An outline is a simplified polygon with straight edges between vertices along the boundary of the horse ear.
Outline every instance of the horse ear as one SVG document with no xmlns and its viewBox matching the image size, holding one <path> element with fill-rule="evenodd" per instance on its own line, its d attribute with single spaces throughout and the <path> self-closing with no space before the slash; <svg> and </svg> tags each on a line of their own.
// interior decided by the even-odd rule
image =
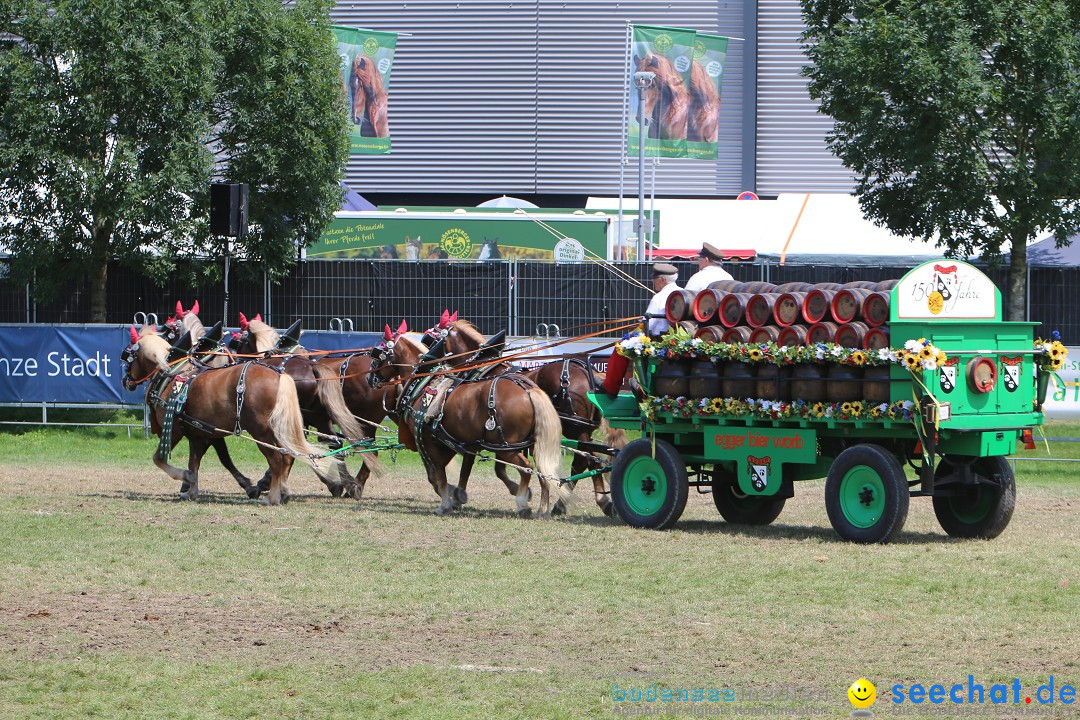
<svg viewBox="0 0 1080 720">
<path fill-rule="evenodd" d="M 239 326 L 242 331 L 247 330 L 249 322 L 245 315 L 241 312 L 239 312 Z"/>
<path fill-rule="evenodd" d="M 397 330 L 397 336 L 408 332 L 407 322 L 403 319 Z"/>
<path fill-rule="evenodd" d="M 261 317 L 261 313 L 257 313 L 255 317 L 254 318 L 255 321 L 263 322 L 262 318 Z"/>
<path fill-rule="evenodd" d="M 393 334 L 388 324 L 386 324 L 384 330 L 384 340 L 389 341 L 393 341 Z"/>
<path fill-rule="evenodd" d="M 176 304 L 176 316 L 179 318 L 183 318 L 185 314 L 181 301 L 178 300 Z"/>
<path fill-rule="evenodd" d="M 449 313 L 448 309 L 444 309 L 439 322 L 438 327 L 441 329 L 446 327 L 449 323 Z"/>
<path fill-rule="evenodd" d="M 199 311 L 199 304 L 198 300 L 196 300 L 193 305 L 190 311 L 191 314 L 198 315 Z"/>
<path fill-rule="evenodd" d="M 133 345 L 139 342 L 139 335 L 134 325 L 130 325 L 130 334 Z"/>
</svg>

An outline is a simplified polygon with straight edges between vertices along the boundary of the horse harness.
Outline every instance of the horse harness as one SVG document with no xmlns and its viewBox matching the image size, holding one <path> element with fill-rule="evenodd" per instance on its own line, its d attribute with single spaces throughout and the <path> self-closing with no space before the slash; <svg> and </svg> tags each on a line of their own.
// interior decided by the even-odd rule
<svg viewBox="0 0 1080 720">
<path fill-rule="evenodd" d="M 183 411 L 185 406 L 192 381 L 204 372 L 216 369 L 185 361 L 178 364 L 170 371 L 162 373 L 147 386 L 146 403 L 150 408 L 162 408 L 164 412 L 157 454 L 166 462 L 173 448 L 172 440 L 174 423 L 178 420 L 195 429 L 211 435 L 217 434 L 224 431 Z M 275 366 L 259 361 L 249 361 L 241 364 L 241 370 L 236 389 L 236 410 L 233 435 L 242 434 L 241 417 L 246 391 L 246 375 L 251 365 L 257 364 L 275 371 L 280 375 L 285 369 L 281 366 Z M 183 370 L 188 364 L 196 369 L 194 374 L 180 376 Z M 166 395 L 165 390 L 167 385 L 172 385 Z"/>
</svg>

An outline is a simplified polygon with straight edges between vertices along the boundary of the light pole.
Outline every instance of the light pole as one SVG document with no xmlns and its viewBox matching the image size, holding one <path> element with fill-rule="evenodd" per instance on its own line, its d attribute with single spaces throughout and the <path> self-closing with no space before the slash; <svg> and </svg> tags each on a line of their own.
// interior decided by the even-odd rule
<svg viewBox="0 0 1080 720">
<path fill-rule="evenodd" d="M 647 134 L 645 111 L 645 91 L 652 86 L 655 80 L 655 73 L 649 72 L 635 72 L 633 76 L 634 84 L 638 91 L 638 120 L 639 132 L 638 165 L 638 218 L 634 229 L 637 235 L 637 248 L 636 253 L 638 261 L 645 260 L 645 232 L 651 232 L 651 228 L 647 228 L 644 216 L 644 173 L 645 141 Z"/>
</svg>

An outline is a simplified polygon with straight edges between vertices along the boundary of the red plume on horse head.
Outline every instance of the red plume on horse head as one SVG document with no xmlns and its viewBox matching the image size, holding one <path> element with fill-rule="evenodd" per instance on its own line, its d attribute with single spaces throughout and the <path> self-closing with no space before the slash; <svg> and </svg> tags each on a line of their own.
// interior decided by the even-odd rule
<svg viewBox="0 0 1080 720">
<path fill-rule="evenodd" d="M 245 315 L 241 312 L 239 312 L 239 326 L 242 332 L 248 329 L 249 322 Z"/>
<path fill-rule="evenodd" d="M 396 335 L 399 336 L 407 332 L 408 332 L 407 324 L 405 320 L 403 319 L 400 324 L 396 332 Z"/>
<path fill-rule="evenodd" d="M 130 325 L 130 335 L 132 344 L 137 344 L 139 341 L 139 335 L 134 325 Z"/>
<path fill-rule="evenodd" d="M 262 318 L 261 317 L 261 313 L 257 313 L 255 317 L 253 319 L 254 321 L 263 322 Z"/>
<path fill-rule="evenodd" d="M 458 311 L 455 310 L 449 317 L 448 320 L 448 325 L 454 323 L 458 319 L 459 315 Z"/>
<path fill-rule="evenodd" d="M 199 314 L 199 303 L 196 299 L 192 307 L 189 312 L 192 314 L 197 315 Z"/>
<path fill-rule="evenodd" d="M 394 337 L 390 327 L 387 323 L 384 327 L 384 341 L 393 341 Z"/>
<path fill-rule="evenodd" d="M 181 301 L 178 300 L 176 304 L 176 316 L 178 319 L 182 319 L 186 313 L 182 305 Z"/>
<path fill-rule="evenodd" d="M 444 309 L 439 321 L 438 326 L 439 329 L 445 329 L 449 325 L 450 321 L 450 315 L 448 309 Z"/>
</svg>

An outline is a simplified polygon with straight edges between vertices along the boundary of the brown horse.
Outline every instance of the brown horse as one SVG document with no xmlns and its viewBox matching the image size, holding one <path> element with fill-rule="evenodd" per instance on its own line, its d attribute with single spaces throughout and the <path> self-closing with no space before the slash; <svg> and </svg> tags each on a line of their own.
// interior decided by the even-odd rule
<svg viewBox="0 0 1080 720">
<path fill-rule="evenodd" d="M 257 317 L 249 321 L 241 313 L 240 318 L 241 333 L 233 346 L 239 357 L 263 356 L 265 364 L 281 369 L 295 380 L 305 424 L 328 436 L 333 434 L 333 425 L 336 424 L 346 439 L 361 439 L 369 436 L 354 416 L 354 412 L 345 399 L 337 370 L 330 364 L 321 363 L 306 355 L 290 353 L 276 354 L 281 338 L 280 333 Z M 339 481 L 327 486 L 336 498 L 344 493 L 359 500 L 369 473 L 378 477 L 383 473 L 381 465 L 373 453 L 362 453 L 362 481 L 349 475 L 343 463 L 338 467 L 342 474 Z"/>
<path fill-rule="evenodd" d="M 388 120 L 388 99 L 383 84 L 381 75 L 373 59 L 359 53 L 354 59 L 350 80 L 350 86 L 353 91 L 353 104 L 352 117 L 354 124 L 362 124 L 361 135 L 381 138 L 389 137 Z M 367 123 L 363 124 L 365 118 Z"/>
<path fill-rule="evenodd" d="M 531 448 L 541 488 L 540 512 L 543 517 L 550 514 L 551 483 L 558 477 L 560 460 L 559 418 L 548 397 L 532 382 L 516 376 L 498 376 L 464 383 L 450 375 L 437 376 L 425 375 L 429 367 L 420 364 L 425 350 L 409 339 L 392 333 L 387 325 L 383 341 L 372 350 L 373 369 L 383 381 L 397 380 L 403 384 L 402 396 L 394 412 L 402 442 L 420 453 L 430 482 L 442 500 L 435 513 L 441 515 L 457 506 L 456 496 L 446 478 L 446 467 L 456 454 L 473 455 L 482 450 L 492 451 L 498 460 L 518 467 L 520 478 L 516 500 L 519 516 L 531 516 L 529 484 L 532 472 L 524 451 Z M 566 492 L 556 486 L 558 500 L 565 500 Z"/>
<path fill-rule="evenodd" d="M 649 121 L 648 137 L 669 140 L 681 140 L 687 138 L 687 124 L 690 105 L 690 94 L 686 88 L 682 78 L 669 58 L 649 52 L 643 57 L 634 56 L 637 72 L 651 72 L 655 74 L 654 83 L 643 92 L 644 114 Z"/>
<path fill-rule="evenodd" d="M 690 83 L 690 107 L 688 119 L 687 139 L 690 141 L 716 143 L 718 139 L 718 133 L 720 106 L 720 97 L 715 84 L 698 61 L 692 61 Z"/>
<path fill-rule="evenodd" d="M 603 418 L 597 406 L 588 399 L 588 393 L 596 390 L 597 383 L 589 363 L 579 359 L 569 358 L 548 362 L 538 367 L 522 371 L 521 375 L 536 383 L 550 398 L 559 415 L 563 437 L 581 442 L 590 442 L 595 429 L 601 428 L 607 444 L 615 448 L 622 448 L 627 442 L 625 431 L 612 429 Z M 460 365 L 470 362 L 471 357 L 487 340 L 470 322 L 454 318 L 446 328 L 446 347 L 451 357 L 449 362 Z M 607 516 L 612 514 L 612 505 L 601 475 L 594 475 L 593 480 L 595 501 Z M 599 462 L 587 456 L 575 454 L 571 467 L 571 475 L 601 467 Z M 463 503 L 467 498 L 466 489 L 473 458 L 465 457 L 463 461 L 459 481 L 459 495 Z M 495 472 L 513 494 L 514 485 L 500 465 Z M 502 362 L 490 372 L 506 372 L 510 367 Z"/>
<path fill-rule="evenodd" d="M 198 472 L 202 457 L 213 441 L 244 431 L 257 442 L 269 466 L 270 481 L 267 502 L 274 506 L 288 500 L 287 480 L 296 456 L 308 458 L 321 477 L 323 460 L 317 459 L 317 450 L 306 441 L 294 382 L 290 377 L 256 362 L 243 363 L 216 369 L 201 369 L 188 360 L 169 366 L 170 345 L 149 325 L 139 333 L 131 326 L 132 344 L 122 353 L 121 362 L 125 367 L 123 382 L 125 389 L 132 390 L 148 380 L 146 401 L 151 410 L 151 429 L 160 437 L 164 433 L 167 439 L 155 452 L 153 462 L 172 478 L 186 483 L 189 489 L 181 496 L 194 501 L 199 495 Z M 169 465 L 168 455 L 185 436 L 190 444 L 188 470 Z M 186 402 L 178 409 L 172 424 L 166 420 L 171 397 L 186 384 Z"/>
</svg>

